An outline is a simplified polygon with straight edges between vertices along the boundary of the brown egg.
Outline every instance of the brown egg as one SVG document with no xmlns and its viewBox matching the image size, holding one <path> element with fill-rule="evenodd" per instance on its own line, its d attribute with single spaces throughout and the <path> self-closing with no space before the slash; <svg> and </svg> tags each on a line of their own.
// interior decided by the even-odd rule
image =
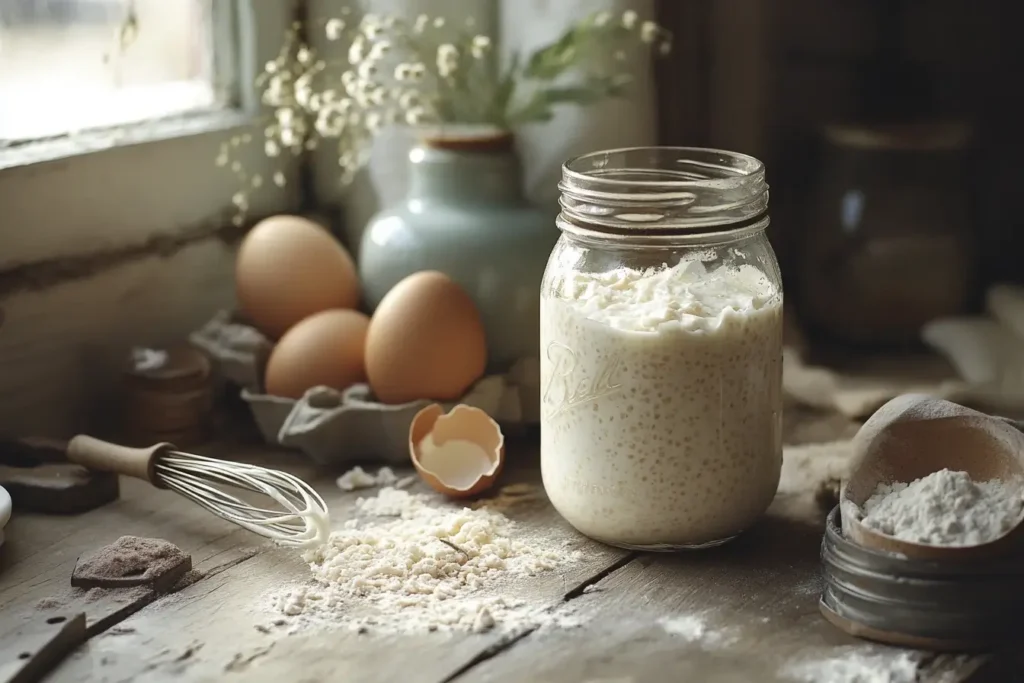
<svg viewBox="0 0 1024 683">
<path fill-rule="evenodd" d="M 241 310 L 258 329 L 272 339 L 278 339 L 293 325 L 313 314 L 328 309 L 349 309 L 358 306 L 360 290 L 355 267 L 349 254 L 329 232 L 309 219 L 296 216 L 282 215 L 263 220 L 248 233 L 240 246 L 236 262 L 236 292 Z"/>
<path fill-rule="evenodd" d="M 475 305 L 466 292 L 443 273 L 433 271 L 424 271 L 407 276 L 385 295 L 373 315 L 367 335 L 366 368 L 370 386 L 379 401 L 392 404 L 424 399 L 446 401 L 458 399 L 483 375 L 486 363 L 486 345 L 484 329 Z"/>
<path fill-rule="evenodd" d="M 364 349 L 369 320 L 364 314 L 353 310 L 336 309 L 319 312 L 294 325 L 279 341 L 270 355 L 265 374 L 265 389 L 268 394 L 299 399 L 312 387 L 322 385 L 341 391 L 356 383 L 365 381 Z"/>
<path fill-rule="evenodd" d="M 409 445 L 412 462 L 423 480 L 436 491 L 453 498 L 463 498 L 479 494 L 493 486 L 504 465 L 504 437 L 497 423 L 483 410 L 462 404 L 455 406 L 446 416 L 441 405 L 431 404 L 417 413 L 410 426 Z"/>
</svg>

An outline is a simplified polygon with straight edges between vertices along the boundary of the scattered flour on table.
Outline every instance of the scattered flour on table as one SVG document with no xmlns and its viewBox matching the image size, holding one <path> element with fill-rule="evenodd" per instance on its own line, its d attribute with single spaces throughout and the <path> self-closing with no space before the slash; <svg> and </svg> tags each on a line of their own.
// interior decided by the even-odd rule
<svg viewBox="0 0 1024 683">
<path fill-rule="evenodd" d="M 788 665 L 780 672 L 781 676 L 808 683 L 916 683 L 920 659 L 915 653 L 903 652 L 892 654 L 858 648 L 843 649 L 840 655 L 824 659 L 808 659 Z"/>
<path fill-rule="evenodd" d="M 268 606 L 282 618 L 291 632 L 317 626 L 345 626 L 358 631 L 404 632 L 513 630 L 530 626 L 543 626 L 561 618 L 567 626 L 576 623 L 570 610 L 550 611 L 547 604 L 532 604 L 512 583 L 517 579 L 554 572 L 582 559 L 582 554 L 563 539 L 544 535 L 544 531 L 521 528 L 498 511 L 487 508 L 460 508 L 441 502 L 434 496 L 385 487 L 374 496 L 356 501 L 357 517 L 332 533 L 326 545 L 302 554 L 311 567 L 314 582 L 268 596 Z"/>
<path fill-rule="evenodd" d="M 698 615 L 683 615 L 662 618 L 657 621 L 667 634 L 681 638 L 690 643 L 699 644 L 703 647 L 725 646 L 731 643 L 734 639 L 725 631 L 711 627 L 706 617 Z"/>
<path fill-rule="evenodd" d="M 862 521 L 866 526 L 893 537 L 913 542 L 946 546 L 970 546 L 992 541 L 1010 530 L 1020 517 L 1024 503 L 1020 482 L 1006 482 L 996 479 L 986 482 L 974 482 L 966 472 L 944 469 L 912 482 L 880 485 L 862 507 Z"/>
<path fill-rule="evenodd" d="M 376 475 L 371 474 L 362 469 L 362 467 L 356 466 L 339 477 L 336 482 L 338 487 L 344 491 L 351 491 L 379 486 L 393 486 L 397 488 L 404 488 L 413 482 L 416 477 L 407 477 L 399 480 L 392 469 L 388 467 L 383 467 L 379 469 Z"/>
<path fill-rule="evenodd" d="M 47 596 L 37 601 L 34 606 L 36 610 L 42 611 L 63 609 L 83 603 L 93 604 L 103 602 L 114 604 L 127 604 L 145 597 L 150 590 L 147 586 L 135 586 L 122 588 L 101 588 L 97 587 L 89 589 L 73 587 L 69 587 L 58 595 Z"/>
</svg>

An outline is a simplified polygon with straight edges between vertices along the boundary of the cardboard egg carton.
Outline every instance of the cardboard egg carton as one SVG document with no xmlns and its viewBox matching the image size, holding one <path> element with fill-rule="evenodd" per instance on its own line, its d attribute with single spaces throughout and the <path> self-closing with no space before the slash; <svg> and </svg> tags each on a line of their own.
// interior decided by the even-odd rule
<svg viewBox="0 0 1024 683">
<path fill-rule="evenodd" d="M 222 380 L 240 388 L 242 399 L 248 404 L 263 438 L 269 443 L 300 450 L 318 463 L 332 465 L 372 461 L 402 465 L 409 461 L 408 436 L 412 419 L 420 410 L 434 401 L 420 400 L 402 404 L 386 404 L 377 402 L 368 384 L 356 384 L 341 392 L 325 386 L 313 387 L 299 400 L 267 394 L 263 389 L 263 372 L 274 344 L 234 313 L 222 311 L 190 336 L 190 343 L 207 353 L 213 361 Z M 524 359 L 505 374 L 484 376 L 457 401 L 442 403 L 446 410 L 459 403 L 482 409 L 502 425 L 535 424 L 539 417 L 539 366 L 536 359 Z"/>
</svg>

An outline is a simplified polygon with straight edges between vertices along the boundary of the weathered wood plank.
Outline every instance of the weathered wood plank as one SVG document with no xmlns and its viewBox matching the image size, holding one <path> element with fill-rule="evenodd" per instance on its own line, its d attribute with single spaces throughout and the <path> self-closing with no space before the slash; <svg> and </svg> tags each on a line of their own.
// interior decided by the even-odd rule
<svg viewBox="0 0 1024 683">
<path fill-rule="evenodd" d="M 523 529 L 551 529 L 585 553 L 584 559 L 562 571 L 520 580 L 501 589 L 576 618 L 581 628 L 523 626 L 520 631 L 449 635 L 438 633 L 403 635 L 320 630 L 287 636 L 283 630 L 265 628 L 273 616 L 262 604 L 264 596 L 308 578 L 308 570 L 294 551 L 272 548 L 170 494 L 126 481 L 122 501 L 85 515 L 63 518 L 21 516 L 11 525 L 14 552 L 4 554 L 5 571 L 0 576 L 0 608 L 5 618 L 66 586 L 76 556 L 126 533 L 164 537 L 188 551 L 207 577 L 175 594 L 158 599 L 88 642 L 62 664 L 49 681 L 277 680 L 441 681 L 567 681 L 618 680 L 637 683 L 678 679 L 707 681 L 780 680 L 786 662 L 827 657 L 849 651 L 895 652 L 848 638 L 821 619 L 817 611 L 821 514 L 803 497 L 779 497 L 767 519 L 737 542 L 715 551 L 673 556 L 630 554 L 587 541 L 561 520 L 543 497 L 505 510 Z M 332 474 L 316 471 L 294 454 L 260 455 L 258 449 L 241 452 L 307 477 L 326 497 L 337 525 L 351 514 L 357 497 L 373 492 L 343 493 L 335 487 Z M 933 680 L 932 672 L 943 673 L 945 683 L 956 683 L 987 661 L 980 658 L 929 659 L 922 682 Z M 509 468 L 502 483 L 538 482 L 535 448 L 510 447 Z"/>
<path fill-rule="evenodd" d="M 233 265 L 235 249 L 214 238 L 189 245 L 172 255 L 156 254 L 68 282 L 2 298 L 4 318 L 0 344 L 0 431 L 9 436 L 64 436 L 85 428 L 98 409 L 108 414 L 123 363 L 131 346 L 160 346 L 176 342 L 207 321 L 216 310 L 234 305 Z"/>
<path fill-rule="evenodd" d="M 851 653 L 875 653 L 885 661 L 905 656 L 905 651 L 868 644 L 841 633 L 819 616 L 821 516 L 804 497 L 778 499 L 768 517 L 740 539 L 719 549 L 690 554 L 642 555 L 577 598 L 586 616 L 584 628 L 533 634 L 457 679 L 458 683 L 493 683 L 529 680 L 533 683 L 603 680 L 625 683 L 658 683 L 671 680 L 711 683 L 793 681 L 786 668 L 804 662 L 819 662 Z M 953 658 L 925 666 L 922 681 L 941 680 L 954 683 L 974 670 L 979 660 Z M 925 655 L 927 663 L 936 658 Z"/>
<path fill-rule="evenodd" d="M 361 634 L 344 630 L 312 632 L 290 635 L 266 627 L 273 617 L 260 605 L 266 596 L 288 585 L 307 581 L 310 573 L 295 551 L 269 548 L 250 559 L 158 601 L 119 624 L 117 629 L 95 638 L 68 659 L 50 679 L 55 682 L 88 680 L 155 681 L 186 678 L 190 680 L 301 681 L 333 680 L 439 682 L 462 669 L 486 651 L 521 637 L 523 632 L 472 634 L 427 633 L 398 636 L 372 632 Z M 551 529 L 585 553 L 582 561 L 563 570 L 515 580 L 514 584 L 501 586 L 502 594 L 528 598 L 531 604 L 560 606 L 566 594 L 580 591 L 582 586 L 630 554 L 586 540 L 562 521 L 542 496 L 503 511 L 523 529 Z M 356 498 L 374 491 L 340 492 L 330 478 L 323 477 L 312 482 L 328 502 L 336 525 L 353 513 Z M 535 448 L 523 449 L 509 448 L 510 469 L 501 483 L 538 482 Z M 427 490 L 418 483 L 415 490 Z"/>
<path fill-rule="evenodd" d="M 221 520 L 181 497 L 135 480 L 122 479 L 121 496 L 117 501 L 87 513 L 74 515 L 15 514 L 6 530 L 8 538 L 0 554 L 0 613 L 14 631 L 30 632 L 37 624 L 84 612 L 89 638 L 106 631 L 160 597 L 147 588 L 90 592 L 70 587 L 70 577 L 78 557 L 92 552 L 126 534 L 163 538 L 176 544 L 193 557 L 193 566 L 198 572 L 210 575 L 251 558 L 265 543 L 257 536 Z M 289 463 L 305 477 L 313 470 L 307 465 L 295 466 L 294 455 L 278 453 L 267 458 L 268 462 Z M 211 444 L 203 450 L 206 454 L 223 456 L 233 448 Z"/>
</svg>

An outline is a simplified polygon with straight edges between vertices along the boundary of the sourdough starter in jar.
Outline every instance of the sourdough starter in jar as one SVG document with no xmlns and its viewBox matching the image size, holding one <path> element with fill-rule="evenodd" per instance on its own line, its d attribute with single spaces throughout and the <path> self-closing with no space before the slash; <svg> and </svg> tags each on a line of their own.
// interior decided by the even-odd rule
<svg viewBox="0 0 1024 683">
<path fill-rule="evenodd" d="M 701 260 L 687 259 L 674 266 L 641 271 L 625 267 L 598 273 L 566 272 L 554 285 L 556 292 L 542 298 L 542 472 L 545 489 L 558 512 L 585 535 L 614 545 L 645 549 L 667 549 L 706 546 L 725 542 L 750 526 L 769 505 L 777 489 L 781 466 L 782 294 L 758 268 L 748 265 L 707 270 Z"/>
</svg>

